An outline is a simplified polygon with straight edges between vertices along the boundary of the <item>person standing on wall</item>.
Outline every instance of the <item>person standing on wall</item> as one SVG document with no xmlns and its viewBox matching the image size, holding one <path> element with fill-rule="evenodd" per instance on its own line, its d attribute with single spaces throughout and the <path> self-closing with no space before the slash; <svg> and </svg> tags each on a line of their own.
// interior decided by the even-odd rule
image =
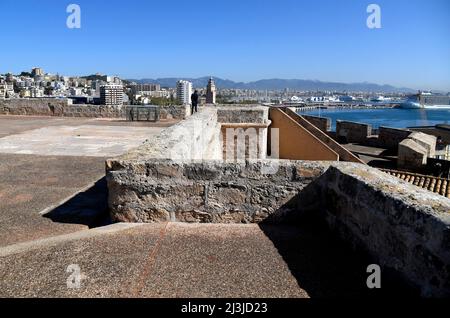
<svg viewBox="0 0 450 318">
<path fill-rule="evenodd" d="M 198 92 L 196 89 L 193 94 L 191 96 L 191 114 L 194 114 L 194 110 L 196 112 L 198 112 L 198 108 L 197 110 L 198 105 L 198 101 L 199 97 Z"/>
</svg>

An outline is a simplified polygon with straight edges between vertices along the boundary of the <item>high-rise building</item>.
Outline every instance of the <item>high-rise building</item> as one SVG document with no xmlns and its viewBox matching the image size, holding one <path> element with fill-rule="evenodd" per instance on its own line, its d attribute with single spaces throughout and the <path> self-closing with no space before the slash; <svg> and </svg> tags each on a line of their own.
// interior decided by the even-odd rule
<svg viewBox="0 0 450 318">
<path fill-rule="evenodd" d="M 176 89 L 177 99 L 180 103 L 184 105 L 188 105 L 191 104 L 192 84 L 191 82 L 184 80 L 179 80 L 177 83 Z"/>
<path fill-rule="evenodd" d="M 216 102 L 216 88 L 215 83 L 212 77 L 211 77 L 208 82 L 206 96 L 206 103 L 209 104 L 215 104 Z"/>
<path fill-rule="evenodd" d="M 102 105 L 113 106 L 122 106 L 123 104 L 123 87 L 122 85 L 112 84 L 106 84 L 108 85 L 101 86 L 100 89 L 100 102 Z"/>
</svg>

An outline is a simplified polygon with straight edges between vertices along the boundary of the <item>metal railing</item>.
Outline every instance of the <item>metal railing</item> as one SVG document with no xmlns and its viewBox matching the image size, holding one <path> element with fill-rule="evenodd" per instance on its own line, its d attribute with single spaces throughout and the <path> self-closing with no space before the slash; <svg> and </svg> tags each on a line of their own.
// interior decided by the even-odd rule
<svg viewBox="0 0 450 318">
<path fill-rule="evenodd" d="M 160 120 L 160 107 L 158 106 L 153 105 L 145 106 L 139 106 L 133 105 L 131 106 L 127 106 L 126 109 L 126 117 L 128 121 L 149 121 L 156 122 Z"/>
</svg>

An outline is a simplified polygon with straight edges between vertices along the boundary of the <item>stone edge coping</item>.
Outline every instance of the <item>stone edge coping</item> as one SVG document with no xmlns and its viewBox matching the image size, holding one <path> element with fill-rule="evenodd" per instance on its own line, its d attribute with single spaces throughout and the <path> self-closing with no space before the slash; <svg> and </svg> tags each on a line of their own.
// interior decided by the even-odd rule
<svg viewBox="0 0 450 318">
<path fill-rule="evenodd" d="M 450 199 L 444 197 L 440 195 L 418 187 L 396 177 L 388 174 L 378 169 L 353 163 L 332 163 L 329 169 L 335 169 L 344 174 L 352 177 L 368 185 L 376 191 L 382 192 L 385 196 L 395 200 L 400 200 L 409 206 L 419 209 L 423 212 L 436 215 L 444 222 L 450 226 Z"/>
</svg>

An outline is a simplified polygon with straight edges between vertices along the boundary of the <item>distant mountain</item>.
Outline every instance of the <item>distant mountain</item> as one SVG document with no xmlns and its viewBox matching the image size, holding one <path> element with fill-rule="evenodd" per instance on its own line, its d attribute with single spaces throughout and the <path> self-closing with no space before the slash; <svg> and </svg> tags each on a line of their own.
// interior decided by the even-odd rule
<svg viewBox="0 0 450 318">
<path fill-rule="evenodd" d="M 227 89 L 227 88 L 242 89 L 267 90 L 281 90 L 286 88 L 294 90 L 299 90 L 312 91 L 316 90 L 325 91 L 352 91 L 375 92 L 386 92 L 384 93 L 398 92 L 411 93 L 417 91 L 409 88 L 399 88 L 389 85 L 382 85 L 364 82 L 362 83 L 349 83 L 325 82 L 312 80 L 290 79 L 265 79 L 247 83 L 241 82 L 236 82 L 229 80 L 213 77 L 218 88 Z M 210 77 L 203 77 L 199 78 L 169 78 L 147 79 L 142 79 L 138 80 L 134 79 L 127 80 L 138 83 L 155 83 L 159 84 L 163 87 L 175 87 L 177 80 L 183 79 L 191 81 L 194 87 L 206 87 Z"/>
</svg>

